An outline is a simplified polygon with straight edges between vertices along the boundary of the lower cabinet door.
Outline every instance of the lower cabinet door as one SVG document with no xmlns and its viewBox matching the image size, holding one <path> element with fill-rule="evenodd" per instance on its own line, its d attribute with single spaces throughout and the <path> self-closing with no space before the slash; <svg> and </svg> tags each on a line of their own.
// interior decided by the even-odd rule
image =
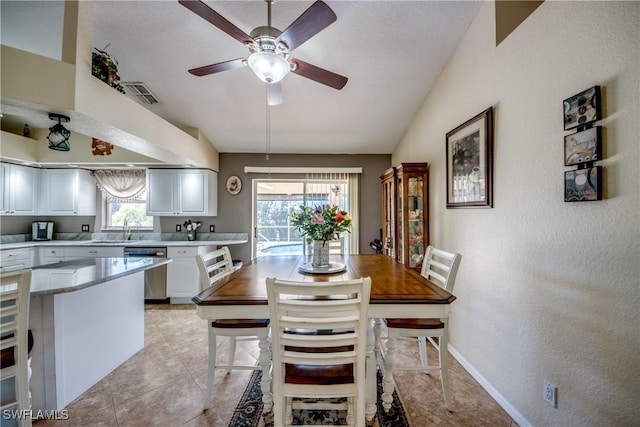
<svg viewBox="0 0 640 427">
<path fill-rule="evenodd" d="M 172 259 L 172 262 L 167 265 L 167 297 L 182 298 L 192 298 L 200 292 L 200 277 L 195 259 L 196 255 L 206 253 L 216 249 L 216 246 L 192 246 L 188 247 L 167 247 L 167 257 Z"/>
</svg>

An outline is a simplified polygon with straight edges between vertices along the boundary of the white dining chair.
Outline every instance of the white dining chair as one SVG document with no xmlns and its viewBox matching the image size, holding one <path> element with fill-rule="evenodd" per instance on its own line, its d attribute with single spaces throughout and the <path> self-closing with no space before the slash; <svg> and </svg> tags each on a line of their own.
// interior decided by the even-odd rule
<svg viewBox="0 0 640 427">
<path fill-rule="evenodd" d="M 22 415 L 19 420 L 19 426 L 31 426 L 31 416 L 25 416 L 31 408 L 29 385 L 31 372 L 29 352 L 34 342 L 28 330 L 31 278 L 31 270 L 23 270 L 0 275 L 0 346 L 1 356 L 0 381 L 2 382 L 3 396 L 7 401 L 2 400 L 1 405 L 2 414 L 13 408 L 16 412 L 21 411 Z M 9 390 L 7 386 L 13 377 L 14 393 L 4 393 Z"/>
<path fill-rule="evenodd" d="M 263 369 L 260 365 L 247 365 L 235 364 L 236 348 L 236 341 L 260 340 L 260 358 L 268 358 L 269 319 L 257 319 L 237 318 L 235 319 L 225 319 L 209 320 L 208 325 L 208 337 L 209 353 L 207 386 L 204 398 L 204 409 L 209 409 L 211 402 L 216 369 L 224 369 L 229 373 L 233 370 L 254 370 Z M 233 263 L 230 253 L 229 248 L 225 246 L 209 253 L 196 255 L 196 262 L 200 275 L 201 291 L 211 287 L 220 286 L 234 271 Z M 229 341 L 229 349 L 226 363 L 220 363 L 217 358 L 218 342 L 218 337 L 226 337 Z M 263 378 L 268 378 L 268 374 L 263 372 Z M 264 368 L 268 372 L 268 362 Z"/>
<path fill-rule="evenodd" d="M 422 371 L 428 373 L 432 370 L 439 370 L 446 409 L 451 410 L 449 391 L 447 348 L 448 344 L 448 317 L 445 318 L 411 318 L 407 319 L 399 318 L 389 318 L 383 319 L 387 329 L 386 351 L 384 355 L 385 361 L 385 375 L 383 381 L 383 408 L 388 411 L 391 405 L 394 387 L 393 370 L 409 370 Z M 421 275 L 448 291 L 452 293 L 461 258 L 460 253 L 450 253 L 432 246 L 428 246 L 422 266 Z M 395 366 L 395 356 L 396 342 L 397 338 L 406 338 L 417 341 L 421 362 L 419 366 Z M 436 365 L 429 365 L 427 357 L 427 342 L 431 343 L 438 352 L 440 362 Z"/>
<path fill-rule="evenodd" d="M 291 282 L 267 278 L 267 290 L 272 332 L 273 395 L 274 426 L 290 425 L 292 421 L 292 409 L 347 409 L 347 424 L 360 427 L 365 425 L 364 405 L 365 397 L 365 365 L 367 326 L 367 309 L 369 302 L 371 281 L 368 277 L 355 280 L 328 282 Z M 346 403 L 328 403 L 323 398 L 347 397 Z M 303 401 L 297 398 L 321 398 L 314 402 Z"/>
</svg>

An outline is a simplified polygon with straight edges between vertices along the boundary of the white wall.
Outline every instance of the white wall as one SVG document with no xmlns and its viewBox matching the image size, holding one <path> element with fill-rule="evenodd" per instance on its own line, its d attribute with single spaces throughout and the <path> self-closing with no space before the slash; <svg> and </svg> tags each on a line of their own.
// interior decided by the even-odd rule
<svg viewBox="0 0 640 427">
<path fill-rule="evenodd" d="M 426 161 L 430 163 L 431 244 L 464 254 L 456 284 L 451 327 L 451 350 L 474 372 L 519 423 L 546 426 L 638 425 L 640 421 L 640 241 L 640 2 L 564 2 L 546 1 L 499 46 L 495 46 L 494 3 L 486 2 L 391 158 L 394 166 L 403 161 Z M 563 130 L 562 100 L 594 85 L 602 85 L 604 106 L 605 186 L 605 200 L 597 202 L 565 203 L 563 197 Z M 445 133 L 492 105 L 495 109 L 494 209 L 445 209 Z M 557 409 L 546 404 L 542 398 L 543 378 L 559 387 Z"/>
</svg>

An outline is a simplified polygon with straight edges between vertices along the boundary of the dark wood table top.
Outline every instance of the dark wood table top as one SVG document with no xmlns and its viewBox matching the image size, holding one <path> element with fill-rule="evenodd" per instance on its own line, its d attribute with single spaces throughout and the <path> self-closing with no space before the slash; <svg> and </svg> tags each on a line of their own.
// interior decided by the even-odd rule
<svg viewBox="0 0 640 427">
<path fill-rule="evenodd" d="M 344 263 L 347 271 L 331 274 L 312 274 L 300 272 L 298 267 L 311 261 L 309 257 L 299 256 L 279 256 L 261 257 L 246 265 L 216 285 L 203 291 L 192 299 L 199 306 L 246 305 L 267 305 L 266 286 L 266 277 L 274 277 L 282 280 L 301 281 L 330 281 L 351 279 L 369 276 L 372 281 L 370 304 L 451 304 L 456 297 L 420 275 L 418 271 L 408 268 L 387 256 L 370 254 L 372 255 L 355 255 L 331 256 L 331 261 Z"/>
</svg>

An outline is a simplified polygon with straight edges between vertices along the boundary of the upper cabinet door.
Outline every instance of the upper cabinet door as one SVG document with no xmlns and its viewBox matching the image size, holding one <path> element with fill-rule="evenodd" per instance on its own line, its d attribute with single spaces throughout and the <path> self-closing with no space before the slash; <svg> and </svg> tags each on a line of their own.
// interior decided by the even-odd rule
<svg viewBox="0 0 640 427">
<path fill-rule="evenodd" d="M 77 214 L 78 199 L 78 176 L 74 170 L 47 170 L 43 175 L 43 187 L 45 204 L 43 213 L 49 215 L 73 215 Z"/>
<path fill-rule="evenodd" d="M 38 169 L 16 166 L 14 166 L 12 175 L 13 183 L 10 199 L 13 209 L 14 215 L 34 215 L 37 211 L 37 194 L 39 173 Z"/>
<path fill-rule="evenodd" d="M 9 214 L 10 211 L 9 206 L 9 193 L 10 189 L 9 176 L 9 170 L 10 166 L 5 164 L 0 164 L 0 214 L 5 215 Z"/>
<path fill-rule="evenodd" d="M 207 185 L 205 171 L 193 171 L 181 171 L 177 174 L 178 184 L 177 200 L 178 202 L 178 212 L 185 215 L 206 215 L 206 202 L 208 197 L 207 190 Z"/>
<path fill-rule="evenodd" d="M 46 215 L 69 216 L 91 216 L 96 215 L 96 187 L 94 178 L 89 171 L 77 169 L 44 169 L 42 172 L 42 199 L 44 204 L 41 214 Z"/>
<path fill-rule="evenodd" d="M 0 201 L 1 205 L 0 214 L 5 215 L 36 215 L 38 210 L 37 200 L 39 169 L 32 168 L 15 165 L 2 164 L 0 171 Z"/>
<path fill-rule="evenodd" d="M 175 191 L 175 170 L 151 170 L 150 168 L 147 172 L 147 181 L 146 197 L 147 215 L 158 216 L 171 216 L 176 215 L 177 211 L 174 195 Z"/>
<path fill-rule="evenodd" d="M 217 173 L 209 170 L 157 170 L 149 169 L 147 173 L 147 214 L 157 216 L 217 216 Z"/>
</svg>

